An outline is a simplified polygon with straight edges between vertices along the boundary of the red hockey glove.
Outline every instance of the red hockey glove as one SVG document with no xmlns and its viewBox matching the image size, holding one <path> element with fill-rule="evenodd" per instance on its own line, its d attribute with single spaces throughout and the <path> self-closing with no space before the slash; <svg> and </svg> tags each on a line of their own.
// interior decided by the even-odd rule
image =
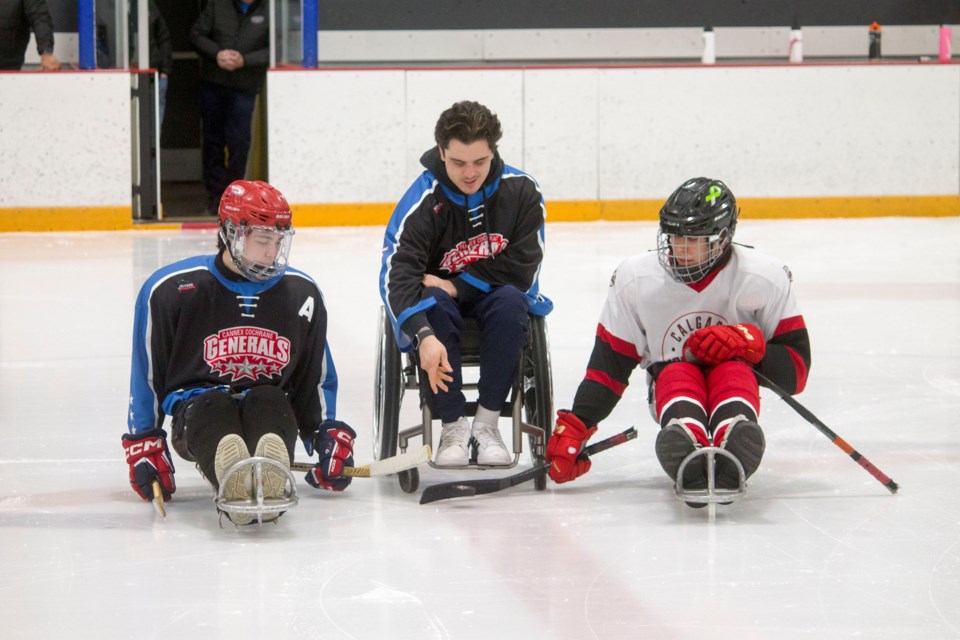
<svg viewBox="0 0 960 640">
<path fill-rule="evenodd" d="M 354 467 L 353 452 L 353 443 L 357 433 L 345 423 L 333 420 L 322 423 L 313 437 L 314 449 L 318 452 L 319 462 L 307 474 L 305 479 L 313 487 L 339 492 L 344 490 L 352 482 L 352 476 L 341 476 L 344 466 Z"/>
<path fill-rule="evenodd" d="M 684 356 L 687 361 L 713 365 L 739 358 L 753 364 L 760 362 L 764 356 L 766 345 L 764 337 L 759 328 L 751 324 L 739 324 L 735 325 L 715 325 L 699 329 L 690 335 L 684 346 Z"/>
<path fill-rule="evenodd" d="M 175 470 L 166 445 L 166 433 L 159 427 L 138 433 L 122 435 L 122 443 L 129 468 L 129 480 L 132 488 L 142 498 L 147 501 L 154 499 L 152 485 L 153 479 L 159 479 L 164 499 L 169 500 L 176 489 L 174 474 Z"/>
<path fill-rule="evenodd" d="M 556 426 L 547 444 L 545 458 L 550 463 L 549 476 L 557 483 L 569 482 L 586 473 L 591 468 L 591 461 L 586 457 L 578 457 L 586 442 L 597 430 L 596 426 L 588 429 L 578 417 L 571 412 L 560 410 L 558 414 Z"/>
</svg>

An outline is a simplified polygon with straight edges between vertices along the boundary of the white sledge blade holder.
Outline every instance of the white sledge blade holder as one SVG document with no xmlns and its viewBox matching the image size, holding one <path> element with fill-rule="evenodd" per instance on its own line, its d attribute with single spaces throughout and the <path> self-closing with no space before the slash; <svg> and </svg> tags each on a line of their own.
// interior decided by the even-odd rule
<svg viewBox="0 0 960 640">
<path fill-rule="evenodd" d="M 240 461 L 231 466 L 224 475 L 215 499 L 218 510 L 228 513 L 247 514 L 254 516 L 258 524 L 262 524 L 264 519 L 276 520 L 280 513 L 290 510 L 298 504 L 298 498 L 295 479 L 290 470 L 280 462 L 271 458 L 261 457 L 252 457 Z M 227 500 L 223 494 L 229 478 L 247 468 L 252 472 L 254 498 Z M 263 485 L 263 475 L 264 465 L 283 471 L 287 478 L 282 498 L 268 498 L 264 496 Z"/>
<path fill-rule="evenodd" d="M 702 447 L 692 452 L 685 457 L 679 466 L 675 488 L 676 495 L 685 502 L 695 504 L 729 504 L 746 494 L 747 484 L 745 472 L 741 462 L 731 452 L 719 447 Z M 718 455 L 726 457 L 734 463 L 737 469 L 739 477 L 739 487 L 735 489 L 724 489 L 716 487 L 716 459 Z M 707 476 L 707 489 L 691 489 L 684 487 L 683 482 L 684 472 L 687 465 L 698 457 L 705 457 Z"/>
</svg>

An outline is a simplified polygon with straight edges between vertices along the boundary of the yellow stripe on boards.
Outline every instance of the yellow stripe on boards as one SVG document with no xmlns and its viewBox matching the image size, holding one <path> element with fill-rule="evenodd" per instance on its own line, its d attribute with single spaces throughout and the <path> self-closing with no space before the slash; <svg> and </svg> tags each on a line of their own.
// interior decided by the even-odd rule
<svg viewBox="0 0 960 640">
<path fill-rule="evenodd" d="M 83 231 L 106 230 L 128 230 L 133 228 L 132 209 L 129 205 L 115 207 L 34 207 L 0 208 L 0 232 L 45 231 Z"/>
<path fill-rule="evenodd" d="M 818 197 L 776 198 L 738 198 L 743 218 L 762 219 L 904 217 L 945 217 L 960 216 L 960 195 L 936 196 Z M 67 231 L 153 229 L 177 229 L 187 222 L 171 218 L 156 222 L 132 222 L 130 207 L 43 207 L 39 208 L 0 208 L 0 232 L 37 231 Z M 547 222 L 630 221 L 656 221 L 663 200 L 638 200 L 574 201 L 547 201 Z M 294 227 L 361 226 L 386 226 L 395 203 L 367 203 L 363 204 L 293 204 Z M 215 224 L 215 218 L 208 221 Z"/>
<path fill-rule="evenodd" d="M 367 203 L 365 204 L 291 204 L 294 227 L 335 226 L 386 226 L 396 203 Z"/>
<path fill-rule="evenodd" d="M 960 195 L 946 195 L 942 196 L 896 196 L 797 198 L 751 198 L 737 199 L 745 218 L 854 218 L 877 217 L 943 217 L 960 216 Z"/>
</svg>

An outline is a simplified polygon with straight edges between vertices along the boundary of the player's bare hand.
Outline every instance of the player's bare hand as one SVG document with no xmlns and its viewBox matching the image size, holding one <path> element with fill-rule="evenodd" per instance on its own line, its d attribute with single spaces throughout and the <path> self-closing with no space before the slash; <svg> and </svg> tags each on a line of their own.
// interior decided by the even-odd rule
<svg viewBox="0 0 960 640">
<path fill-rule="evenodd" d="M 448 392 L 447 382 L 453 381 L 452 371 L 444 345 L 434 336 L 428 336 L 420 342 L 418 349 L 420 366 L 427 374 L 430 386 L 434 394 L 438 393 L 438 389 Z"/>
<path fill-rule="evenodd" d="M 422 283 L 425 288 L 439 288 L 448 294 L 453 298 L 457 298 L 457 292 L 456 288 L 451 281 L 443 279 L 431 274 L 425 274 L 422 279 Z"/>
</svg>

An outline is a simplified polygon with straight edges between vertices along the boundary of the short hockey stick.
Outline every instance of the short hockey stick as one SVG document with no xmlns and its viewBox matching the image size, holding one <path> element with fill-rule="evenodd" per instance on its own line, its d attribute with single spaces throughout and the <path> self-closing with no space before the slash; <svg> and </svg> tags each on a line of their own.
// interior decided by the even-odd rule
<svg viewBox="0 0 960 640">
<path fill-rule="evenodd" d="M 164 501 L 162 490 L 159 480 L 155 478 L 152 482 L 153 499 L 152 502 L 155 509 L 161 517 L 165 518 L 166 516 Z"/>
<path fill-rule="evenodd" d="M 428 461 L 431 454 L 431 449 L 429 445 L 424 445 L 418 449 L 410 451 L 365 465 L 357 467 L 344 467 L 341 475 L 353 477 L 374 477 L 396 473 L 413 468 Z M 315 467 L 315 463 L 305 462 L 295 462 L 291 464 L 291 471 L 310 471 Z"/>
<path fill-rule="evenodd" d="M 896 494 L 899 487 L 894 481 L 882 472 L 865 457 L 823 423 L 817 417 L 768 378 L 754 369 L 755 375 L 801 416 L 814 426 L 876 479 L 884 485 L 891 493 Z"/>
<path fill-rule="evenodd" d="M 527 470 L 507 477 L 492 479 L 466 480 L 444 483 L 427 487 L 421 495 L 420 504 L 427 504 L 436 501 L 459 497 L 464 497 L 497 492 L 545 475 L 549 471 L 550 463 L 544 461 L 539 463 Z M 637 430 L 632 427 L 623 432 L 597 442 L 586 447 L 580 456 L 590 457 L 595 454 L 631 440 L 637 437 Z"/>
</svg>

